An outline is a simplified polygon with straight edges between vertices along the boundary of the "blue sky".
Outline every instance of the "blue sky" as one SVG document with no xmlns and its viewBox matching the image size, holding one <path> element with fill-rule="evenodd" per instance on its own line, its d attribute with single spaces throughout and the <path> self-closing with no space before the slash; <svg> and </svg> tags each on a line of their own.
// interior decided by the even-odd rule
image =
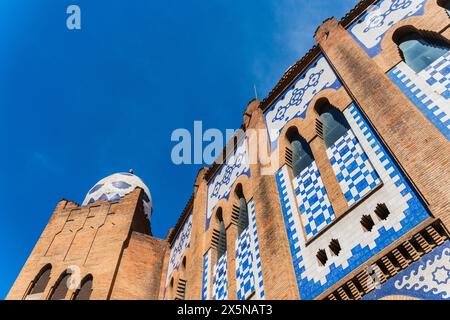
<svg viewBox="0 0 450 320">
<path fill-rule="evenodd" d="M 253 98 L 253 83 L 257 86 L 259 97 L 265 97 L 287 68 L 298 60 L 314 43 L 312 36 L 317 26 L 326 18 L 332 16 L 341 17 L 356 4 L 357 0 L 277 0 L 250 0 L 236 1 L 214 0 L 159 1 L 139 0 L 2 0 L 0 4 L 0 143 L 2 147 L 0 182 L 0 244 L 0 297 L 4 297 L 21 269 L 59 200 L 65 198 L 81 203 L 87 191 L 100 179 L 110 174 L 133 168 L 151 189 L 154 205 L 152 228 L 155 236 L 165 237 L 167 230 L 173 226 L 189 198 L 198 167 L 193 165 L 174 166 L 171 161 L 170 153 L 174 143 L 170 141 L 171 132 L 177 128 L 192 129 L 194 120 L 202 120 L 204 128 L 239 128 L 247 102 Z M 66 8 L 71 4 L 79 4 L 82 14 L 82 31 L 69 31 L 66 27 Z"/>
</svg>

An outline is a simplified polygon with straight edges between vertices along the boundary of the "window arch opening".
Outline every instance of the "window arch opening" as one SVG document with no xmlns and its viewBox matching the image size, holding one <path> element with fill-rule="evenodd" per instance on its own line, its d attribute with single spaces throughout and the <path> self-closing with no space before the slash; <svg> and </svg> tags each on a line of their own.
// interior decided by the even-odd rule
<svg viewBox="0 0 450 320">
<path fill-rule="evenodd" d="M 60 277 L 57 281 L 53 289 L 49 299 L 52 300 L 64 300 L 67 294 L 69 287 L 68 289 L 68 284 L 71 275 L 66 271 L 60 276 Z"/>
<path fill-rule="evenodd" d="M 186 256 L 185 256 L 182 261 L 182 269 L 183 271 L 186 270 L 186 262 L 187 264 Z"/>
<path fill-rule="evenodd" d="M 393 40 L 397 44 L 404 62 L 413 70 L 417 73 L 425 69 L 438 59 L 450 51 L 450 45 L 449 41 L 440 35 L 432 32 L 419 31 L 411 27 L 406 27 L 396 31 L 393 36 Z"/>
<path fill-rule="evenodd" d="M 447 12 L 449 15 L 450 13 L 450 0 L 438 0 L 437 2 L 439 6 L 443 7 Z"/>
<path fill-rule="evenodd" d="M 311 149 L 309 145 L 306 141 L 299 133 L 296 127 L 292 127 L 287 131 L 286 136 L 289 142 L 290 148 L 290 164 L 292 168 L 294 177 L 296 177 L 314 161 L 314 158 Z"/>
<path fill-rule="evenodd" d="M 344 115 L 338 109 L 331 105 L 327 99 L 325 99 L 317 102 L 315 109 L 319 116 L 320 121 L 322 125 L 324 143 L 327 148 L 331 147 L 334 143 L 347 133 L 350 127 Z"/>
<path fill-rule="evenodd" d="M 217 246 L 217 262 L 226 252 L 227 246 L 226 229 L 225 224 L 223 218 L 222 208 L 219 208 L 216 214 L 216 217 L 219 223 L 219 234 Z"/>
<path fill-rule="evenodd" d="M 248 226 L 249 225 L 249 221 L 247 205 L 247 201 L 244 195 L 242 185 L 238 184 L 235 192 L 238 202 L 239 210 L 237 218 L 238 234 L 238 236 L 242 234 Z"/>
<path fill-rule="evenodd" d="M 51 270 L 52 268 L 51 264 L 47 264 L 42 268 L 33 281 L 31 285 L 25 298 L 25 299 L 29 300 L 36 299 L 40 299 L 42 294 L 45 290 L 47 286 L 50 279 Z"/>
<path fill-rule="evenodd" d="M 80 288 L 75 292 L 73 300 L 90 300 L 90 298 L 92 291 L 93 281 L 93 277 L 92 275 L 88 275 L 82 280 Z"/>
</svg>

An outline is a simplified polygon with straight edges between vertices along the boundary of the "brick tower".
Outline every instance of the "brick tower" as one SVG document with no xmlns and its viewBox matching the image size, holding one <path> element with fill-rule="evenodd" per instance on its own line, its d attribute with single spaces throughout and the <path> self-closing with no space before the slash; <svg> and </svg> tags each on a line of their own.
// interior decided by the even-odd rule
<svg viewBox="0 0 450 320">
<path fill-rule="evenodd" d="M 90 190 L 82 206 L 66 200 L 61 200 L 57 205 L 47 225 L 6 298 L 9 299 L 100 299 L 156 299 L 158 295 L 165 247 L 164 241 L 152 237 L 150 227 L 151 200 L 149 191 L 139 178 L 130 173 L 119 173 L 103 179 Z"/>
</svg>

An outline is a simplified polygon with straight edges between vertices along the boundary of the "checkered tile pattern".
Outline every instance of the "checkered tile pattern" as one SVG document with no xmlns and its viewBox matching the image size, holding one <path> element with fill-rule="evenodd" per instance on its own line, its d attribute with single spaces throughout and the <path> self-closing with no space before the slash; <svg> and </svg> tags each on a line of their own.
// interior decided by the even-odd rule
<svg viewBox="0 0 450 320">
<path fill-rule="evenodd" d="M 261 300 L 265 298 L 265 294 L 263 285 L 262 270 L 260 253 L 259 242 L 257 231 L 255 209 L 253 200 L 251 200 L 248 205 L 249 219 L 249 223 L 251 230 L 250 234 L 251 234 L 253 241 L 252 245 L 253 245 L 254 264 L 253 265 L 255 280 L 255 288 L 256 294 L 253 300 L 257 299 Z"/>
<path fill-rule="evenodd" d="M 321 230 L 324 228 L 336 218 L 328 197 L 322 180 L 315 161 L 314 161 L 295 178 L 293 180 L 293 184 L 295 189 L 297 201 L 301 215 L 302 220 L 306 233 L 306 238 L 309 240 Z"/>
<path fill-rule="evenodd" d="M 423 71 L 416 73 L 404 62 L 400 63 L 390 71 L 387 74 L 391 79 L 405 94 L 411 101 L 446 138 L 450 141 L 450 53 L 448 53 L 437 60 L 431 65 Z"/>
<path fill-rule="evenodd" d="M 327 153 L 334 172 L 349 206 L 356 203 L 381 183 L 379 177 L 357 139 L 353 134 L 352 130 L 348 130 L 346 134 L 337 140 L 332 146 L 327 149 Z"/>
<path fill-rule="evenodd" d="M 227 258 L 226 253 L 219 259 L 214 269 L 213 286 L 213 300 L 226 300 L 228 297 L 228 293 L 227 270 Z"/>
<path fill-rule="evenodd" d="M 211 273 L 211 249 L 209 249 L 203 258 L 203 262 L 202 293 L 202 300 L 209 300 L 210 298 L 210 289 L 211 283 L 210 285 Z"/>
<path fill-rule="evenodd" d="M 253 294 L 255 290 L 253 268 L 254 263 L 251 245 L 252 240 L 251 240 L 249 228 L 247 228 L 238 238 L 236 241 L 236 272 L 237 292 L 237 296 L 239 300 L 246 300 Z"/>
<path fill-rule="evenodd" d="M 364 199 L 364 203 L 360 206 L 355 206 L 339 220 L 332 223 L 327 231 L 322 233 L 312 242 L 307 243 L 295 197 L 287 166 L 281 167 L 275 176 L 277 182 L 283 216 L 298 287 L 301 299 L 314 299 L 372 258 L 408 232 L 430 217 L 429 213 L 407 179 L 361 113 L 356 105 L 352 104 L 343 112 L 357 138 L 383 182 L 379 189 Z M 377 221 L 371 232 L 366 232 L 361 227 L 360 220 L 363 215 L 372 214 L 378 203 L 385 203 L 391 209 L 391 214 L 387 220 Z M 343 249 L 338 256 L 333 256 L 328 248 L 330 241 L 337 237 Z M 325 266 L 318 265 L 316 254 L 319 249 L 325 249 L 329 258 Z"/>
<path fill-rule="evenodd" d="M 249 225 L 247 228 L 239 237 L 236 241 L 236 270 L 237 292 L 237 296 L 239 300 L 247 300 L 254 292 L 253 300 L 260 300 L 264 299 L 264 293 L 262 275 L 261 262 L 257 231 L 256 226 L 256 219 L 253 199 L 248 203 Z"/>
<path fill-rule="evenodd" d="M 446 99 L 450 99 L 450 52 L 445 55 L 436 61 L 424 70 L 419 73 L 420 78 L 421 77 L 430 85 L 434 92 L 438 93 Z"/>
</svg>

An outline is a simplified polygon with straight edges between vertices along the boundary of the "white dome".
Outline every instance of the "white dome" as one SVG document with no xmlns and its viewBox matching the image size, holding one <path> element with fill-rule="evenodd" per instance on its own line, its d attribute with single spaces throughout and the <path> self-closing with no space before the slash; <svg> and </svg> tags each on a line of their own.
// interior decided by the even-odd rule
<svg viewBox="0 0 450 320">
<path fill-rule="evenodd" d="M 150 220 L 152 209 L 152 201 L 150 191 L 143 181 L 137 176 L 131 173 L 115 173 L 99 181 L 87 194 L 83 202 L 83 205 L 87 205 L 98 200 L 107 200 L 112 201 L 117 200 L 133 191 L 137 187 L 144 189 L 143 201 L 145 214 Z"/>
</svg>

